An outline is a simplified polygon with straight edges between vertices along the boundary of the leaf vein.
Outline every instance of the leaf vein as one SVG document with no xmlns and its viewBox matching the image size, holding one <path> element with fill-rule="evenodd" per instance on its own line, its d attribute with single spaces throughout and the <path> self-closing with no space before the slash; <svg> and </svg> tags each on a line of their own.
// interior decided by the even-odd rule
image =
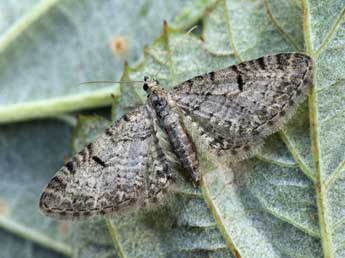
<svg viewBox="0 0 345 258">
<path fill-rule="evenodd" d="M 293 37 L 289 35 L 279 23 L 277 18 L 275 17 L 271 11 L 268 0 L 264 0 L 264 4 L 267 16 L 268 16 L 272 23 L 277 29 L 279 32 L 286 40 L 292 47 L 296 49 L 296 51 L 301 51 L 301 50 L 296 42 L 293 38 Z"/>
<path fill-rule="evenodd" d="M 325 38 L 318 49 L 315 53 L 315 58 L 318 57 L 327 46 L 332 39 L 333 37 L 336 33 L 341 24 L 343 19 L 345 15 L 345 5 L 340 13 L 340 14 L 336 20 L 336 21 L 327 34 Z"/>
<path fill-rule="evenodd" d="M 114 246 L 117 253 L 120 258 L 124 258 L 126 257 L 124 251 L 124 250 L 118 237 L 118 233 L 116 228 L 114 224 L 111 220 L 112 219 L 106 218 L 105 221 L 108 228 L 108 230 L 110 234 L 113 241 Z"/>
<path fill-rule="evenodd" d="M 223 0 L 224 10 L 224 15 L 227 22 L 226 24 L 226 28 L 228 32 L 230 47 L 231 47 L 233 51 L 235 56 L 239 62 L 242 62 L 243 60 L 238 51 L 235 45 L 234 39 L 232 34 L 230 18 L 228 13 L 228 9 L 227 5 L 226 0 Z"/>
<path fill-rule="evenodd" d="M 212 214 L 215 220 L 219 230 L 221 233 L 226 243 L 226 244 L 233 254 L 240 254 L 240 252 L 231 238 L 226 229 L 226 227 L 223 223 L 220 213 L 216 206 L 214 205 L 213 201 L 210 197 L 210 193 L 208 191 L 207 186 L 205 182 L 203 177 L 202 177 L 200 185 L 204 199 L 207 203 Z"/>
<path fill-rule="evenodd" d="M 279 133 L 282 139 L 287 146 L 290 152 L 299 166 L 303 173 L 313 182 L 315 182 L 315 177 L 313 173 L 312 172 L 311 168 L 309 168 L 300 155 L 297 149 L 290 140 L 287 133 L 283 130 L 280 130 Z"/>
<path fill-rule="evenodd" d="M 340 175 L 342 173 L 345 171 L 345 160 L 343 160 L 331 174 L 325 181 L 325 187 L 326 189 L 330 187 L 329 186 L 333 184 Z"/>
</svg>

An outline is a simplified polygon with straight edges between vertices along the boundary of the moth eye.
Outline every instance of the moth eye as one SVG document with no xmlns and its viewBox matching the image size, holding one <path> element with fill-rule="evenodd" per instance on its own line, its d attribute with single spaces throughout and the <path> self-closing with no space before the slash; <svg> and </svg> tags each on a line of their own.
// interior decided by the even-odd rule
<svg viewBox="0 0 345 258">
<path fill-rule="evenodd" d="M 149 84 L 145 83 L 143 85 L 143 90 L 146 91 L 148 90 L 148 85 Z"/>
</svg>

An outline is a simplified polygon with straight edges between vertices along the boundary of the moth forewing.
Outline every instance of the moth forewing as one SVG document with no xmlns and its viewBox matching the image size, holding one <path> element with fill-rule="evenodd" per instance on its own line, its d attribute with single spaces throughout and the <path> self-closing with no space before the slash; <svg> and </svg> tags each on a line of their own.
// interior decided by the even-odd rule
<svg viewBox="0 0 345 258">
<path fill-rule="evenodd" d="M 46 215 L 61 219 L 75 219 L 92 217 L 99 214 L 103 215 L 137 206 L 144 205 L 147 200 L 154 199 L 171 184 L 172 176 L 168 162 L 158 143 L 148 108 L 145 105 L 124 116 L 109 128 L 92 143 L 87 146 L 83 151 L 75 155 L 66 165 L 61 168 L 44 189 L 40 201 L 40 210 Z"/>
</svg>

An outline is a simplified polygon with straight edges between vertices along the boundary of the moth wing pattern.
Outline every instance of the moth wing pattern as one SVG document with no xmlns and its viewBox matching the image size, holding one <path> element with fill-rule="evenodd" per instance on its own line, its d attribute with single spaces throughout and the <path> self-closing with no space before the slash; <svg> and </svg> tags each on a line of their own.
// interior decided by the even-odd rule
<svg viewBox="0 0 345 258">
<path fill-rule="evenodd" d="M 148 105 L 143 105 L 136 110 L 124 116 L 110 127 L 92 143 L 86 146 L 84 150 L 77 154 L 57 172 L 44 189 L 40 199 L 39 207 L 43 214 L 60 219 L 74 219 L 87 218 L 99 214 L 103 215 L 112 213 L 118 210 L 124 210 L 128 207 L 144 205 L 148 201 L 159 197 L 172 181 L 172 176 L 168 162 L 156 136 L 155 128 Z"/>
<path fill-rule="evenodd" d="M 224 162 L 228 164 L 252 156 L 263 141 L 264 137 L 277 131 L 293 114 L 299 103 L 305 99 L 313 79 L 313 60 L 307 55 L 300 53 L 282 53 L 263 57 L 253 60 L 244 62 L 218 71 L 205 74 L 186 81 L 177 86 L 172 90 L 171 95 L 176 104 L 181 110 L 186 129 L 193 139 L 197 147 L 205 150 L 209 153 L 224 157 Z"/>
</svg>

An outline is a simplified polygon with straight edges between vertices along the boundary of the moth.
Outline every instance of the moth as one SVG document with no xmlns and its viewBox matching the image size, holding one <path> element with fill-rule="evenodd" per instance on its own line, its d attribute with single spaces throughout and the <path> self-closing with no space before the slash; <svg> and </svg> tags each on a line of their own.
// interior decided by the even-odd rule
<svg viewBox="0 0 345 258">
<path fill-rule="evenodd" d="M 117 121 L 93 142 L 86 146 L 83 151 L 77 154 L 60 169 L 44 189 L 39 202 L 39 208 L 43 214 L 60 219 L 77 219 L 109 214 L 156 200 L 173 184 L 176 173 L 172 164 L 177 162 L 187 177 L 196 185 L 201 180 L 201 175 L 196 147 L 200 148 L 207 153 L 217 157 L 229 164 L 252 156 L 261 144 L 264 137 L 276 132 L 292 115 L 300 102 L 305 99 L 313 79 L 313 60 L 304 53 L 280 53 L 274 55 L 270 55 L 197 76 L 184 82 L 168 91 L 159 86 L 159 82 L 145 77 L 142 89 L 148 94 L 146 103 Z"/>
</svg>

